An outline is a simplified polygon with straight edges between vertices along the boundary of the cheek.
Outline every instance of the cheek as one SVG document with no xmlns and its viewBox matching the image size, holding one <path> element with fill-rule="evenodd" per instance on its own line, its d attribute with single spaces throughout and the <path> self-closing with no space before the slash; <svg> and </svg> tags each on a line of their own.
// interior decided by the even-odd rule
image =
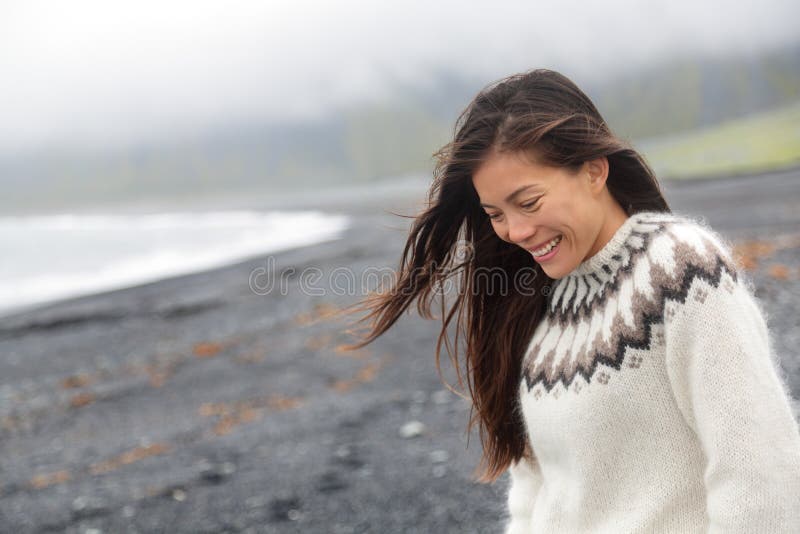
<svg viewBox="0 0 800 534">
<path fill-rule="evenodd" d="M 567 248 L 572 248 L 579 244 L 583 239 L 579 229 L 582 228 L 582 220 L 579 206 L 569 203 L 564 203 L 554 208 L 552 212 L 553 216 L 549 218 L 550 224 L 547 225 L 554 231 L 562 234 L 564 242 Z"/>
</svg>

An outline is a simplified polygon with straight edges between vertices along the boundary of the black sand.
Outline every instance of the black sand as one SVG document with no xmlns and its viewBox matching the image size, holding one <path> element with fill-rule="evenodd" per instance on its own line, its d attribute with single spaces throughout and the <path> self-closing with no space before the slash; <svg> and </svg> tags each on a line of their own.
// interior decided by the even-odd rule
<svg viewBox="0 0 800 534">
<path fill-rule="evenodd" d="M 500 532 L 504 521 L 507 474 L 492 486 L 473 483 L 470 476 L 480 456 L 480 442 L 474 432 L 465 448 L 469 403 L 444 389 L 435 370 L 433 355 L 439 323 L 408 314 L 382 338 L 356 354 L 336 351 L 337 344 L 353 340 L 340 333 L 343 323 L 325 320 L 325 312 L 353 301 L 376 284 L 363 276 L 366 268 L 396 268 L 409 220 L 382 213 L 383 208 L 411 213 L 421 205 L 421 195 L 325 204 L 323 208 L 352 214 L 355 222 L 343 239 L 252 259 L 234 266 L 56 304 L 0 319 L 0 529 L 4 532 L 140 532 L 190 533 L 211 532 L 405 532 Z M 751 273 L 794 397 L 800 397 L 800 328 L 796 314 L 800 291 L 800 170 L 753 177 L 666 186 L 674 211 L 702 215 L 716 229 L 737 242 L 757 238 L 776 248 L 752 249 L 757 263 Z M 276 287 L 262 295 L 250 288 L 250 275 L 268 267 L 274 258 L 273 275 L 294 267 L 285 292 Z M 403 437 L 400 430 L 412 420 L 423 424 L 415 437 Z M 320 279 L 304 279 L 300 274 L 308 267 L 319 269 Z M 449 363 L 443 362 L 446 379 L 456 381 Z"/>
</svg>

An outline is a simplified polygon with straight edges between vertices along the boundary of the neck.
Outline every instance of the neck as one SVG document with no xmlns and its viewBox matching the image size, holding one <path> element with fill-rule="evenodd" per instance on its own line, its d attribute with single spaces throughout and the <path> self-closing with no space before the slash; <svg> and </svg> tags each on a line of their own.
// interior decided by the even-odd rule
<svg viewBox="0 0 800 534">
<path fill-rule="evenodd" d="M 601 249 L 582 263 L 566 276 L 554 282 L 552 292 L 549 297 L 551 310 L 565 306 L 577 296 L 584 298 L 590 293 L 601 294 L 606 285 L 615 283 L 619 270 L 630 269 L 632 258 L 642 254 L 648 241 L 659 231 L 664 221 L 673 220 L 676 216 L 667 212 L 654 212 L 644 211 L 627 217 Z"/>
<path fill-rule="evenodd" d="M 617 231 L 625 222 L 628 218 L 628 214 L 624 211 L 618 202 L 608 193 L 606 195 L 607 201 L 607 205 L 604 209 L 605 216 L 602 224 L 601 229 L 595 242 L 583 260 L 584 262 L 596 254 L 610 241 Z"/>
</svg>

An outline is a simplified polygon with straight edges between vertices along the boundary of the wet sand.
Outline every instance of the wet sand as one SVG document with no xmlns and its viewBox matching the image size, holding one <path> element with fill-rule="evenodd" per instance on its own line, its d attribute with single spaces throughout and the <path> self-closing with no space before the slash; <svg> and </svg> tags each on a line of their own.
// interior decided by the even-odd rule
<svg viewBox="0 0 800 534">
<path fill-rule="evenodd" d="M 370 269 L 396 268 L 410 221 L 384 212 L 389 209 L 410 214 L 421 206 L 424 191 L 351 202 L 341 200 L 285 207 L 314 207 L 351 214 L 355 222 L 342 239 L 256 258 L 227 267 L 55 304 L 0 319 L 0 522 L 2 532 L 162 532 L 166 533 L 245 532 L 405 533 L 499 532 L 504 521 L 507 474 L 491 486 L 470 480 L 481 452 L 477 434 L 465 435 L 470 404 L 444 389 L 434 366 L 434 348 L 440 322 L 424 320 L 410 311 L 383 337 L 355 354 L 338 351 L 336 345 L 353 340 L 326 314 L 361 297 L 376 281 L 365 276 Z M 746 248 L 758 297 L 762 299 L 778 353 L 795 399 L 800 397 L 800 328 L 796 318 L 800 289 L 800 169 L 767 175 L 664 185 L 674 211 L 704 216 L 713 227 L 737 243 L 759 242 Z M 448 361 L 442 361 L 446 380 L 456 382 Z"/>
</svg>

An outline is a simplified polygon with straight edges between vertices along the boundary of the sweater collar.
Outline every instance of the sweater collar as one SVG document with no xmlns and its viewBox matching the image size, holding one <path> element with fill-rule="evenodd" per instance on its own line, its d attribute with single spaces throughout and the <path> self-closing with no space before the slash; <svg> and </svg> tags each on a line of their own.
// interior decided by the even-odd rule
<svg viewBox="0 0 800 534">
<path fill-rule="evenodd" d="M 646 246 L 647 235 L 660 226 L 658 223 L 675 216 L 668 212 L 642 211 L 629 216 L 615 232 L 610 240 L 596 253 L 582 262 L 571 272 L 555 282 L 550 297 L 550 306 L 552 311 L 558 307 L 565 308 L 569 305 L 575 305 L 574 298 L 591 293 L 602 292 L 602 288 L 610 283 L 614 283 L 620 270 L 628 268 L 633 257 Z"/>
<path fill-rule="evenodd" d="M 607 271 L 609 267 L 610 269 L 616 271 L 620 264 L 619 254 L 624 247 L 636 224 L 641 221 L 642 212 L 637 214 L 630 215 L 615 232 L 610 240 L 596 253 L 583 261 L 570 273 L 566 276 L 583 276 L 602 271 Z"/>
</svg>

